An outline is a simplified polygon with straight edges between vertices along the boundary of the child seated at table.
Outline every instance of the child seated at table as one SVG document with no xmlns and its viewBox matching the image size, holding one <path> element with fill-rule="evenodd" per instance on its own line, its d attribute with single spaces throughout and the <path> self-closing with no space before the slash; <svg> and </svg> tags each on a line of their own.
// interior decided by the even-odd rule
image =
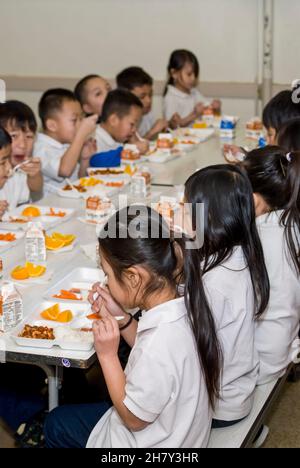
<svg viewBox="0 0 300 468">
<path fill-rule="evenodd" d="M 97 154 L 91 158 L 90 163 L 91 167 L 112 167 L 120 165 L 122 148 L 124 143 L 128 142 L 135 133 L 141 119 L 143 106 L 140 100 L 133 94 L 127 90 L 117 89 L 109 92 L 103 106 L 101 123 L 97 127 L 96 132 Z"/>
<path fill-rule="evenodd" d="M 62 406 L 51 412 L 46 421 L 45 428 L 46 443 L 49 448 L 60 447 L 118 448 L 201 448 L 207 445 L 211 427 L 212 410 L 218 393 L 221 364 L 221 356 L 212 313 L 208 305 L 200 271 L 194 284 L 194 293 L 183 298 L 178 287 L 181 276 L 190 279 L 191 269 L 183 261 L 184 241 L 175 239 L 160 215 L 148 206 L 131 206 L 115 213 L 104 227 L 99 237 L 101 264 L 108 280 L 106 288 L 97 287 L 97 298 L 90 298 L 98 313 L 101 309 L 101 319 L 94 321 L 93 326 L 95 347 L 110 397 L 110 402 L 103 401 L 92 405 Z M 124 372 L 117 353 L 121 334 L 132 349 Z M 138 323 L 126 310 L 137 308 L 144 310 Z M 121 323 L 114 318 L 121 315 Z"/>
<path fill-rule="evenodd" d="M 270 298 L 268 306 L 263 315 L 256 321 L 255 338 L 255 346 L 259 355 L 260 363 L 258 383 L 263 384 L 277 379 L 283 376 L 288 366 L 297 356 L 297 343 L 300 321 L 300 259 L 299 255 L 300 247 L 300 213 L 299 209 L 300 191 L 299 183 L 300 177 L 300 153 L 296 151 L 289 152 L 277 146 L 268 146 L 250 151 L 241 165 L 248 175 L 251 183 L 255 205 L 257 228 L 263 247 L 270 283 Z"/>
<path fill-rule="evenodd" d="M 193 121 L 202 116 L 205 107 L 204 103 L 207 99 L 196 88 L 199 75 L 199 64 L 195 55 L 190 51 L 182 49 L 173 51 L 170 57 L 169 63 L 167 68 L 168 72 L 168 81 L 165 89 L 163 106 L 165 118 L 170 121 L 170 126 L 174 128 L 189 126 Z M 221 108 L 221 102 L 218 100 L 213 100 L 211 104 L 212 110 L 219 113 Z"/>
<path fill-rule="evenodd" d="M 43 182 L 43 178 L 41 170 L 41 160 L 37 157 L 32 157 L 34 140 L 36 135 L 37 127 L 37 123 L 33 112 L 29 106 L 22 102 L 14 100 L 10 100 L 0 105 L 0 124 L 10 135 L 12 140 L 11 153 L 11 163 L 13 168 L 20 164 L 23 164 L 18 171 L 14 172 L 13 176 L 9 178 L 6 188 L 10 195 L 9 198 L 10 208 L 13 208 L 20 204 L 29 202 L 30 198 L 38 199 L 42 197 Z"/>
<path fill-rule="evenodd" d="M 91 74 L 81 79 L 77 84 L 74 90 L 75 96 L 80 103 L 83 111 L 86 116 L 97 114 L 99 117 L 99 122 L 101 118 L 103 105 L 107 95 L 111 88 L 110 84 L 107 80 L 100 76 L 95 74 Z"/>
<path fill-rule="evenodd" d="M 143 116 L 138 129 L 139 135 L 148 140 L 154 139 L 158 134 L 165 131 L 168 126 L 168 121 L 165 119 L 160 119 L 156 120 L 151 110 L 152 106 L 153 84 L 153 78 L 141 68 L 133 66 L 125 69 L 118 74 L 116 78 L 118 88 L 127 89 L 137 96 L 141 101 L 143 105 Z"/>
<path fill-rule="evenodd" d="M 8 207 L 7 194 L 4 190 L 5 185 L 7 182 L 11 169 L 10 157 L 11 153 L 11 143 L 12 143 L 10 135 L 0 126 L 0 218 L 1 220 L 4 213 L 5 213 Z"/>
<path fill-rule="evenodd" d="M 63 186 L 66 178 L 70 178 L 71 181 L 75 181 L 79 177 L 85 176 L 91 155 L 97 151 L 94 142 L 90 137 L 95 130 L 98 117 L 96 114 L 81 120 L 82 112 L 80 104 L 73 93 L 69 90 L 57 88 L 48 90 L 44 93 L 39 103 L 39 114 L 43 128 L 43 133 L 39 133 L 34 148 L 34 155 L 38 155 L 41 159 L 45 185 L 45 193 L 55 191 Z"/>
<path fill-rule="evenodd" d="M 300 118 L 300 103 L 293 102 L 292 96 L 293 90 L 286 89 L 280 92 L 271 99 L 266 105 L 263 110 L 262 120 L 266 134 L 267 145 L 283 144 L 282 136 L 279 143 L 279 135 L 282 128 L 284 126 L 292 120 Z M 236 145 L 224 144 L 223 152 L 225 159 L 228 152 L 231 152 L 234 157 L 239 153 L 248 153 L 245 149 Z M 290 151 L 295 148 L 289 147 L 285 148 Z M 237 159 L 235 163 L 240 163 Z M 234 163 L 234 161 L 230 161 L 230 163 Z"/>
</svg>

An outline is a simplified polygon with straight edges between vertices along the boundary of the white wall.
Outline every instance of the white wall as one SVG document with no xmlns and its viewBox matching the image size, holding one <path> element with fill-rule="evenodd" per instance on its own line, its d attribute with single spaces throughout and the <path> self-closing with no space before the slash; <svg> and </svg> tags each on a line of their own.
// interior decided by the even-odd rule
<svg viewBox="0 0 300 468">
<path fill-rule="evenodd" d="M 176 48 L 189 48 L 198 55 L 201 65 L 201 76 L 203 80 L 222 81 L 251 81 L 255 78 L 256 50 L 254 46 L 256 30 L 256 13 L 259 0 L 50 0 L 0 0 L 1 14 L 0 42 L 1 68 L 5 74 L 77 77 L 95 70 L 109 77 L 115 76 L 117 72 L 131 63 L 139 64 L 149 70 L 156 79 L 164 79 L 167 62 L 170 52 Z"/>
<path fill-rule="evenodd" d="M 14 75 L 18 76 L 69 77 L 79 78 L 88 73 L 99 73 L 111 79 L 120 69 L 133 64 L 141 65 L 157 80 L 165 80 L 166 66 L 170 52 L 177 47 L 192 49 L 199 59 L 201 68 L 201 81 L 255 82 L 260 67 L 257 58 L 260 50 L 262 17 L 261 12 L 262 0 L 32 0 L 0 0 L 0 76 Z M 274 76 L 277 83 L 288 83 L 300 74 L 297 54 L 300 43 L 297 20 L 300 16 L 300 0 L 275 0 L 275 47 Z M 225 113 L 237 113 L 246 118 L 254 114 L 254 99 L 225 99 L 224 103 Z M 8 89 L 8 98 L 24 99 L 35 109 L 41 92 Z M 154 111 L 159 114 L 161 98 L 154 97 Z"/>
<path fill-rule="evenodd" d="M 299 33 L 300 11 L 300 0 L 275 0 L 274 21 L 274 81 L 277 83 L 291 83 L 293 79 L 300 78 L 300 37 Z"/>
</svg>

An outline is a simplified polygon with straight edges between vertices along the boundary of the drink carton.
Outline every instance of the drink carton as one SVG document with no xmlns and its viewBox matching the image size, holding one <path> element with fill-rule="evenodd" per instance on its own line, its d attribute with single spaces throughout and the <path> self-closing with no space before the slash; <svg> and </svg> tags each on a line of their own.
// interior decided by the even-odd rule
<svg viewBox="0 0 300 468">
<path fill-rule="evenodd" d="M 0 290 L 0 331 L 5 332 L 15 327 L 18 323 L 22 321 L 23 317 L 23 305 L 21 296 L 15 288 L 14 284 L 9 282 L 1 283 Z"/>
</svg>

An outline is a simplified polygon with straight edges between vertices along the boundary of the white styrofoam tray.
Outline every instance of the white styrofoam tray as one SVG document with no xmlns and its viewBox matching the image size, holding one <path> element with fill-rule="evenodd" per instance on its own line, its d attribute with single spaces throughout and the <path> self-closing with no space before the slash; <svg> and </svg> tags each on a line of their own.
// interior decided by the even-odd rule
<svg viewBox="0 0 300 468">
<path fill-rule="evenodd" d="M 11 230 L 0 230 L 0 234 L 3 235 L 11 233 L 15 234 L 16 240 L 8 242 L 9 241 L 0 241 L 0 251 L 3 252 L 14 246 L 24 237 L 25 233 L 22 231 L 16 231 L 12 232 Z"/>
<path fill-rule="evenodd" d="M 95 268 L 89 268 L 79 267 L 74 270 L 52 286 L 45 292 L 44 297 L 48 300 L 59 302 L 70 302 L 70 301 L 53 297 L 54 295 L 59 294 L 61 290 L 69 290 L 74 288 L 82 290 L 83 301 L 71 301 L 75 304 L 81 304 L 87 302 L 88 291 L 92 288 L 93 284 L 97 282 L 103 282 L 105 278 L 104 272 L 102 270 Z M 96 259 L 96 247 L 95 249 L 95 261 Z"/>
<path fill-rule="evenodd" d="M 52 207 L 54 206 L 41 206 L 37 205 L 37 208 L 41 211 L 41 216 L 32 218 L 26 218 L 21 215 L 24 209 L 32 205 L 26 204 L 28 205 L 22 205 L 4 215 L 3 220 L 0 224 L 0 228 L 12 230 L 16 230 L 20 229 L 27 230 L 27 222 L 32 221 L 35 222 L 41 222 L 41 223 L 45 229 L 48 229 L 58 225 L 70 219 L 74 215 L 75 209 Z M 50 211 L 50 207 L 56 212 L 65 212 L 66 214 L 64 217 L 48 216 L 47 215 Z M 28 221 L 25 223 L 10 222 L 10 218 L 18 218 L 27 220 Z"/>
<path fill-rule="evenodd" d="M 92 313 L 90 305 L 85 303 L 66 302 L 60 306 L 61 311 L 67 310 L 71 310 L 74 318 L 69 323 L 65 324 L 58 322 L 43 319 L 40 314 L 46 309 L 59 302 L 58 301 L 44 301 L 38 305 L 33 310 L 33 312 L 22 321 L 11 334 L 11 336 L 16 343 L 20 346 L 49 349 L 54 346 L 58 346 L 62 349 L 89 351 L 93 346 L 93 340 L 91 334 L 89 341 L 69 341 L 66 339 L 56 339 L 52 340 L 42 339 L 26 338 L 18 336 L 24 328 L 26 324 L 33 326 L 42 326 L 52 328 L 54 329 L 54 335 L 56 327 L 67 327 L 75 330 L 83 326 L 87 326 L 90 328 L 92 325 L 92 320 L 86 319 L 86 316 Z M 78 326 L 75 322 L 79 323 L 79 319 L 82 323 Z"/>
</svg>

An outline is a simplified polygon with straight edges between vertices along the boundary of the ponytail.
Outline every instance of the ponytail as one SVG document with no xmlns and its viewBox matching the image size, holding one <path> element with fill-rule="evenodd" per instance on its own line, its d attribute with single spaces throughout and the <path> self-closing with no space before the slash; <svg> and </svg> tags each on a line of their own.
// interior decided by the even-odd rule
<svg viewBox="0 0 300 468">
<path fill-rule="evenodd" d="M 217 335 L 214 319 L 208 303 L 204 289 L 200 267 L 200 260 L 199 251 L 194 249 L 186 249 L 184 257 L 185 296 L 185 302 L 190 323 L 196 342 L 199 359 L 205 378 L 210 404 L 214 409 L 216 400 L 219 396 L 221 371 L 222 369 L 223 357 L 221 347 Z"/>
<path fill-rule="evenodd" d="M 168 70 L 168 79 L 164 89 L 163 96 L 165 96 L 166 95 L 168 90 L 168 86 L 170 85 L 174 86 L 174 79 L 171 75 L 169 69 Z"/>
</svg>

